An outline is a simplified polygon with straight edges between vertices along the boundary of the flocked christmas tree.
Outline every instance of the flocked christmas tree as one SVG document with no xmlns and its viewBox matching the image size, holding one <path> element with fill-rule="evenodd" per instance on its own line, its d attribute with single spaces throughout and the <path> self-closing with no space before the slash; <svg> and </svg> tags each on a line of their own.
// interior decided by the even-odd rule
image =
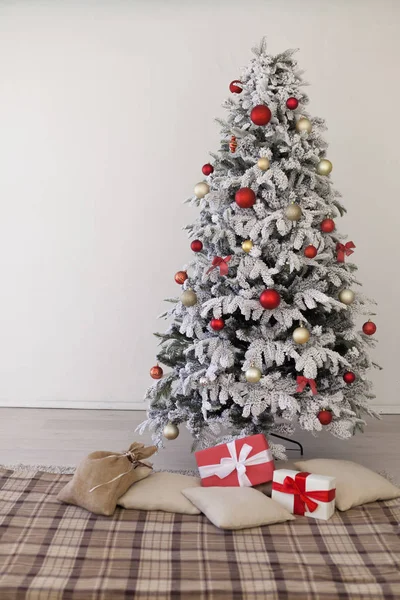
<svg viewBox="0 0 400 600">
<path fill-rule="evenodd" d="M 337 232 L 336 220 L 345 210 L 331 184 L 332 163 L 326 158 L 327 145 L 322 136 L 325 127 L 322 119 L 310 116 L 305 109 L 308 101 L 292 50 L 273 56 L 266 54 L 266 43 L 262 41 L 248 67 L 244 69 L 240 79 L 230 84 L 231 97 L 223 104 L 228 112 L 226 120 L 217 120 L 221 126 L 221 147 L 202 170 L 206 178 L 195 186 L 195 197 L 189 201 L 201 209 L 197 221 L 188 227 L 193 258 L 186 268 L 175 275 L 176 282 L 182 285 L 182 294 L 165 316 L 172 320 L 165 334 L 158 334 L 161 340 L 158 361 L 171 368 L 165 375 L 159 366 L 152 368 L 151 375 L 156 381 L 146 393 L 150 404 L 147 418 L 140 430 L 150 425 L 155 443 L 161 443 L 163 435 L 171 440 L 179 434 L 178 425 L 185 423 L 200 447 L 255 433 L 292 435 L 296 426 L 316 433 L 324 427 L 337 437 L 347 438 L 363 427 L 365 414 L 376 415 L 368 407 L 371 385 L 366 376 L 372 364 L 367 351 L 377 326 L 368 320 L 360 331 L 357 326 L 358 314 L 369 315 L 368 301 L 358 291 L 354 265 L 347 260 L 356 246 Z M 283 446 L 269 443 L 277 457 L 283 454 Z"/>
</svg>

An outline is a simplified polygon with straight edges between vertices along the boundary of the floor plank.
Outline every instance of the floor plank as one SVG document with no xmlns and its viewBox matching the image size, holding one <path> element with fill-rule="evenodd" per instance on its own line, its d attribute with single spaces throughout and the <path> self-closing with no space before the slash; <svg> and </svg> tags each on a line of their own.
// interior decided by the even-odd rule
<svg viewBox="0 0 400 600">
<path fill-rule="evenodd" d="M 63 465 L 75 465 L 88 453 L 94 450 L 111 450 L 118 451 L 128 447 L 131 442 L 140 438 L 134 429 L 144 419 L 144 412 L 139 411 L 0 408 L 0 464 L 23 463 L 28 464 Z M 303 430 L 295 436 L 304 446 L 306 458 L 317 457 L 341 458 L 355 461 L 377 470 L 386 470 L 400 482 L 399 442 L 400 415 L 384 415 L 380 421 L 373 419 L 369 421 L 364 434 L 358 434 L 348 441 L 339 440 L 324 432 L 316 438 Z M 185 428 L 181 426 L 181 433 L 175 441 L 167 442 L 166 448 L 158 453 L 154 461 L 155 466 L 172 470 L 189 469 L 195 468 L 195 461 L 191 449 L 191 437 Z M 147 433 L 141 439 L 145 442 L 150 442 L 150 437 Z M 298 457 L 296 452 L 288 452 L 289 457 Z"/>
</svg>

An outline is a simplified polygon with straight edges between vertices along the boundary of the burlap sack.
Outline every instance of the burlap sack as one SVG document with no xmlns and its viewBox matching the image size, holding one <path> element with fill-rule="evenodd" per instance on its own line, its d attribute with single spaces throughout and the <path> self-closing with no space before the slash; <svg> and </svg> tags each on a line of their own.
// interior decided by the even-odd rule
<svg viewBox="0 0 400 600">
<path fill-rule="evenodd" d="M 72 479 L 59 493 L 57 497 L 60 501 L 82 507 L 93 513 L 110 516 L 114 513 L 118 499 L 125 493 L 132 484 L 148 476 L 152 470 L 152 465 L 142 461 L 155 453 L 157 448 L 153 446 L 146 447 L 141 443 L 134 442 L 127 452 L 119 454 L 105 451 L 97 451 L 90 454 L 79 464 Z"/>
</svg>

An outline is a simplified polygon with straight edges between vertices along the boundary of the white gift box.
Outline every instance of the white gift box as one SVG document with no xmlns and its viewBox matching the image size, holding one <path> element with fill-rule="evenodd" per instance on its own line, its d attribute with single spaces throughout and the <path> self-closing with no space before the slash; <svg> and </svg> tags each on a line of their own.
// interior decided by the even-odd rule
<svg viewBox="0 0 400 600">
<path fill-rule="evenodd" d="M 283 506 L 293 514 L 297 514 L 324 520 L 328 520 L 335 512 L 335 502 L 336 480 L 332 477 L 308 473 L 285 469 L 279 469 L 274 471 L 271 498 Z"/>
</svg>

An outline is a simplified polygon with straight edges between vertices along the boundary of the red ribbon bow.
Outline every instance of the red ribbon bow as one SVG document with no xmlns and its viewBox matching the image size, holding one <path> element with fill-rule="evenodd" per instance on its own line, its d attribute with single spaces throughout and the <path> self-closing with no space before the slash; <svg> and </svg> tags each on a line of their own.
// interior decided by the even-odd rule
<svg viewBox="0 0 400 600">
<path fill-rule="evenodd" d="M 231 260 L 232 256 L 233 255 L 229 255 L 224 258 L 218 256 L 214 257 L 212 262 L 212 266 L 208 269 L 207 274 L 209 273 L 215 268 L 219 267 L 221 276 L 222 275 L 227 275 L 228 273 L 228 265 L 227 263 Z"/>
<path fill-rule="evenodd" d="M 322 502 L 331 502 L 335 497 L 335 489 L 316 491 L 306 491 L 306 479 L 310 474 L 307 472 L 301 472 L 295 475 L 295 479 L 289 476 L 285 477 L 283 484 L 273 481 L 272 488 L 273 490 L 289 494 L 294 495 L 294 507 L 293 514 L 304 515 L 307 507 L 307 511 L 312 513 L 318 508 L 318 503 L 313 501 L 315 500 Z"/>
<path fill-rule="evenodd" d="M 353 252 L 352 248 L 356 247 L 352 241 L 350 241 L 345 244 L 341 244 L 339 241 L 336 246 L 337 256 L 337 261 L 343 263 L 345 260 L 345 256 L 350 256 Z"/>
<path fill-rule="evenodd" d="M 297 376 L 296 383 L 297 381 L 297 387 L 296 392 L 302 392 L 308 383 L 308 385 L 309 385 L 313 395 L 315 395 L 318 393 L 316 383 L 314 379 L 307 378 L 303 376 Z"/>
</svg>

